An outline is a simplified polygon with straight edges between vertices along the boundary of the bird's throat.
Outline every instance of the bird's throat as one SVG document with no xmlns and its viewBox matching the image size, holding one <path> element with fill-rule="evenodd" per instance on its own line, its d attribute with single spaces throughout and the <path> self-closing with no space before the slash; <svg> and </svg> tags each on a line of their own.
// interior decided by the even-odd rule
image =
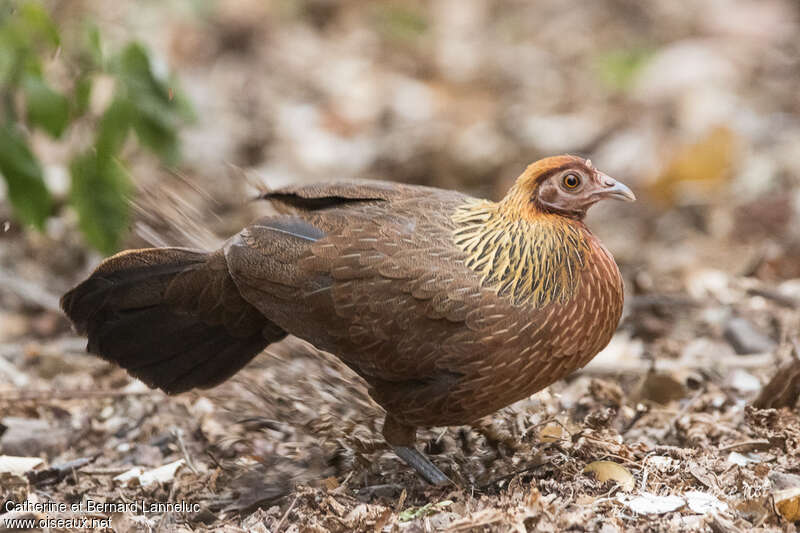
<svg viewBox="0 0 800 533">
<path fill-rule="evenodd" d="M 535 217 L 522 218 L 504 210 L 500 204 L 479 200 L 466 203 L 457 209 L 452 216 L 455 223 L 454 242 L 466 255 L 466 266 L 481 276 L 482 285 L 496 289 L 500 295 L 509 297 L 514 305 L 531 305 L 539 309 L 553 302 L 564 303 L 570 300 L 577 288 L 589 249 L 585 227 L 579 222 L 554 214 L 542 214 Z"/>
</svg>

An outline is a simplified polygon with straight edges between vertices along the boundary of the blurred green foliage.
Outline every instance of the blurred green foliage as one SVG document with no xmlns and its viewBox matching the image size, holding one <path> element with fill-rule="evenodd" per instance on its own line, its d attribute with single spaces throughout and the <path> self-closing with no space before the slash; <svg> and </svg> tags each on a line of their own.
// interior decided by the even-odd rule
<svg viewBox="0 0 800 533">
<path fill-rule="evenodd" d="M 378 29 L 384 36 L 395 41 L 412 42 L 428 31 L 428 23 L 423 12 L 410 3 L 396 2 L 380 2 L 373 5 L 373 15 Z"/>
<path fill-rule="evenodd" d="M 453 500 L 444 500 L 439 502 L 426 504 L 421 507 L 410 507 L 399 513 L 398 518 L 400 522 L 406 522 L 427 516 L 435 514 L 444 510 L 453 504 Z"/>
<path fill-rule="evenodd" d="M 599 77 L 606 86 L 615 90 L 624 91 L 629 90 L 636 76 L 652 57 L 653 51 L 647 48 L 631 48 L 629 49 L 620 49 L 608 51 L 598 56 L 596 60 L 596 66 Z"/>
<path fill-rule="evenodd" d="M 158 156 L 165 165 L 175 165 L 179 159 L 178 129 L 193 117 L 189 103 L 174 90 L 174 81 L 156 75 L 146 49 L 137 42 L 129 43 L 114 55 L 104 55 L 99 29 L 93 26 L 86 29 L 78 43 L 63 43 L 61 32 L 41 3 L 32 1 L 4 0 L 0 5 L 0 174 L 6 181 L 9 199 L 16 217 L 23 223 L 42 229 L 47 219 L 53 212 L 54 203 L 45 183 L 42 165 L 30 147 L 29 136 L 36 129 L 55 139 L 63 139 L 66 132 L 80 121 L 91 123 L 94 137 L 91 147 L 73 155 L 69 167 L 71 182 L 68 203 L 77 213 L 81 230 L 89 243 L 104 253 L 111 253 L 117 249 L 130 220 L 129 196 L 134 189 L 119 153 L 133 131 L 140 145 Z M 93 115 L 90 110 L 91 95 L 96 81 L 101 75 L 113 79 L 113 94 L 107 106 Z M 70 79 L 60 80 L 63 87 L 55 88 L 46 77 L 43 66 L 56 61 L 63 63 Z"/>
</svg>

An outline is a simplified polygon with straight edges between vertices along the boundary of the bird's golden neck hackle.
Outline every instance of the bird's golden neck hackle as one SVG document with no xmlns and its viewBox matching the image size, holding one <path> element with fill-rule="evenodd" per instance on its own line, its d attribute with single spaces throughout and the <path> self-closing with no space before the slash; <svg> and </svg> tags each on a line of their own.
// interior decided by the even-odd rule
<svg viewBox="0 0 800 533">
<path fill-rule="evenodd" d="M 497 204 L 498 211 L 510 218 L 517 218 L 529 221 L 534 223 L 540 217 L 547 214 L 540 207 L 535 200 L 531 191 L 536 189 L 536 184 L 521 183 L 518 181 L 508 192 L 506 196 Z"/>
<path fill-rule="evenodd" d="M 526 211 L 523 205 L 509 205 L 505 202 L 472 201 L 463 205 L 452 215 L 456 226 L 453 242 L 467 254 L 467 266 L 480 275 L 484 286 L 495 288 L 500 295 L 508 296 L 516 306 L 525 304 L 540 308 L 554 302 L 565 303 L 574 295 L 588 251 L 586 230 L 582 223 L 554 214 Z"/>
</svg>

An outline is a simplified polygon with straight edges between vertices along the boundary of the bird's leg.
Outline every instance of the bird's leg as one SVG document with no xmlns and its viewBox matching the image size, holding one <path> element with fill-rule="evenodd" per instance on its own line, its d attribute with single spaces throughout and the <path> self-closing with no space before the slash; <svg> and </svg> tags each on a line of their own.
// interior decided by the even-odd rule
<svg viewBox="0 0 800 533">
<path fill-rule="evenodd" d="M 452 481 L 444 474 L 423 454 L 414 447 L 400 446 L 392 446 L 395 453 L 407 464 L 416 470 L 419 475 L 427 482 L 432 485 L 445 485 Z"/>
<path fill-rule="evenodd" d="M 387 415 L 384 423 L 383 432 L 386 441 L 391 445 L 397 456 L 414 469 L 428 483 L 434 485 L 443 485 L 451 483 L 450 479 L 444 474 L 423 454 L 416 449 L 414 445 L 416 431 L 415 427 L 406 425 L 399 422 L 391 415 Z"/>
<path fill-rule="evenodd" d="M 417 450 L 415 446 L 412 444 L 409 446 L 391 445 L 397 456 L 410 466 L 428 483 L 436 486 L 440 486 L 452 483 L 452 481 L 421 452 Z"/>
</svg>

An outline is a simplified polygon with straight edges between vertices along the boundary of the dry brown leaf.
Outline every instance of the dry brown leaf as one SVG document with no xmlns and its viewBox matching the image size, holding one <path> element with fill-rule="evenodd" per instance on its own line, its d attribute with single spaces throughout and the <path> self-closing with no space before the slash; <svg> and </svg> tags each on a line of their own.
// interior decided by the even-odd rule
<svg viewBox="0 0 800 533">
<path fill-rule="evenodd" d="M 547 423 L 540 431 L 539 436 L 540 441 L 546 443 L 559 441 L 568 438 L 568 434 L 562 425 L 555 422 Z"/>
<path fill-rule="evenodd" d="M 113 478 L 113 480 L 123 486 L 128 486 L 138 484 L 142 486 L 148 486 L 157 483 L 170 483 L 174 478 L 176 473 L 185 463 L 185 459 L 183 459 L 146 471 L 139 467 L 135 467 Z"/>
<path fill-rule="evenodd" d="M 800 359 L 794 358 L 791 361 L 781 366 L 769 382 L 763 388 L 756 399 L 754 400 L 753 405 L 759 409 L 788 407 L 791 408 L 795 406 L 800 398 Z M 800 353 L 795 356 L 800 358 Z"/>
<path fill-rule="evenodd" d="M 30 488 L 28 479 L 25 475 L 20 475 L 7 472 L 0 472 L 0 486 L 3 490 L 2 496 L 4 500 L 22 501 L 25 500 Z"/>
<path fill-rule="evenodd" d="M 324 480 L 324 484 L 327 490 L 331 491 L 339 487 L 339 483 L 336 477 L 330 476 L 332 477 L 325 478 Z"/>
<path fill-rule="evenodd" d="M 672 375 L 654 372 L 650 372 L 643 377 L 642 381 L 632 395 L 635 401 L 647 400 L 655 402 L 659 404 L 666 404 L 671 401 L 680 400 L 684 398 L 688 395 L 688 391 L 684 384 Z"/>
</svg>

